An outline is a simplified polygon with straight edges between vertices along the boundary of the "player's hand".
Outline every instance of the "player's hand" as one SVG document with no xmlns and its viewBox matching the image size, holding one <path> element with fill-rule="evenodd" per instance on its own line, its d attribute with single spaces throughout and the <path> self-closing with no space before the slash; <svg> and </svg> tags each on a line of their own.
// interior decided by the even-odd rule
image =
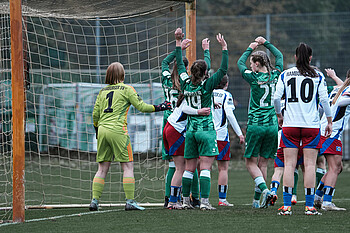
<svg viewBox="0 0 350 233">
<path fill-rule="evenodd" d="M 198 113 L 198 115 L 208 116 L 209 115 L 211 110 L 209 109 L 211 108 L 202 108 L 197 111 Z"/>
<path fill-rule="evenodd" d="M 257 41 L 258 45 L 263 45 L 266 41 L 266 39 L 264 37 L 260 36 L 256 38 L 255 41 L 256 43 Z"/>
<path fill-rule="evenodd" d="M 191 44 L 192 40 L 190 39 L 184 39 L 181 43 L 181 49 L 184 50 L 188 48 Z"/>
<path fill-rule="evenodd" d="M 170 102 L 166 101 L 164 101 L 164 102 L 158 105 L 153 105 L 155 109 L 155 112 L 157 112 L 171 109 L 172 107 Z"/>
<path fill-rule="evenodd" d="M 331 136 L 332 132 L 332 123 L 328 123 L 325 129 L 325 137 L 327 137 L 327 138 Z"/>
<path fill-rule="evenodd" d="M 283 122 L 283 115 L 281 114 L 277 114 L 278 121 L 278 125 L 281 129 L 282 128 Z"/>
<path fill-rule="evenodd" d="M 222 105 L 221 103 L 214 102 L 214 109 L 220 109 Z"/>
<path fill-rule="evenodd" d="M 210 40 L 207 38 L 206 38 L 202 40 L 202 46 L 203 50 L 209 50 L 209 46 Z"/>
<path fill-rule="evenodd" d="M 251 43 L 250 43 L 249 47 L 253 49 L 254 51 L 258 46 L 259 45 L 258 42 L 253 42 Z"/>
<path fill-rule="evenodd" d="M 181 28 L 177 28 L 175 32 L 175 38 L 176 40 L 180 40 L 183 39 L 184 35 L 184 33 L 183 33 Z"/>
<path fill-rule="evenodd" d="M 239 136 L 240 143 L 239 141 L 240 144 L 244 144 L 245 143 L 245 139 L 244 135 L 243 135 Z"/>
<path fill-rule="evenodd" d="M 327 76 L 328 76 L 332 78 L 336 76 L 335 70 L 331 68 L 326 68 L 328 69 L 325 69 Z"/>
<path fill-rule="evenodd" d="M 227 44 L 224 38 L 224 36 L 219 33 L 216 37 L 217 41 L 221 44 L 222 48 L 222 50 L 227 50 Z"/>
</svg>

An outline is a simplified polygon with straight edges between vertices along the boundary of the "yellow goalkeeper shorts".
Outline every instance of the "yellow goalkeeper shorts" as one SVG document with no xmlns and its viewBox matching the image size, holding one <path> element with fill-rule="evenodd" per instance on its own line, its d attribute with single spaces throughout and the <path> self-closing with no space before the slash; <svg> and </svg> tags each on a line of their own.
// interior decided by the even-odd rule
<svg viewBox="0 0 350 233">
<path fill-rule="evenodd" d="M 110 162 L 114 161 L 119 162 L 129 162 L 133 161 L 133 157 L 132 148 L 129 135 L 122 131 L 115 131 L 107 129 L 102 126 L 100 126 L 98 130 L 97 151 L 96 162 Z"/>
</svg>

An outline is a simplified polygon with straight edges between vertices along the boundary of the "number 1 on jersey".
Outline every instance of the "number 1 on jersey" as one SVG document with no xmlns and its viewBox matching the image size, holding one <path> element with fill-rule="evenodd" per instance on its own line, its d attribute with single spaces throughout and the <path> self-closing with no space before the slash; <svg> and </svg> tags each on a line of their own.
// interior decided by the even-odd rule
<svg viewBox="0 0 350 233">
<path fill-rule="evenodd" d="M 112 101 L 114 92 L 113 91 L 109 92 L 106 96 L 106 99 L 108 99 L 108 106 L 104 111 L 104 113 L 109 113 L 113 112 L 113 109 L 111 108 L 112 106 Z"/>
</svg>

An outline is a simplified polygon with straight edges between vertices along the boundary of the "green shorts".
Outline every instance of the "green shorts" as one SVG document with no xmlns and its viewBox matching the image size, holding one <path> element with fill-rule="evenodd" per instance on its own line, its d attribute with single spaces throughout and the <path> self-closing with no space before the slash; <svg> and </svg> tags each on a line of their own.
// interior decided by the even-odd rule
<svg viewBox="0 0 350 233">
<path fill-rule="evenodd" d="M 122 131 L 116 132 L 105 128 L 100 126 L 98 130 L 97 151 L 96 161 L 99 162 L 106 162 L 106 161 L 110 162 L 114 161 L 121 162 L 129 162 L 133 161 L 133 156 L 132 149 L 129 136 L 126 132 Z"/>
<path fill-rule="evenodd" d="M 266 159 L 270 158 L 275 159 L 277 150 L 278 142 L 278 125 L 269 126 L 265 126 L 247 125 L 246 142 L 246 146 L 244 156 L 246 158 L 256 157 L 260 156 L 266 158 Z"/>
<path fill-rule="evenodd" d="M 197 158 L 200 156 L 215 156 L 219 154 L 217 145 L 216 136 L 216 132 L 215 130 L 212 130 L 208 131 L 186 131 L 185 145 L 184 158 L 187 159 Z"/>
</svg>

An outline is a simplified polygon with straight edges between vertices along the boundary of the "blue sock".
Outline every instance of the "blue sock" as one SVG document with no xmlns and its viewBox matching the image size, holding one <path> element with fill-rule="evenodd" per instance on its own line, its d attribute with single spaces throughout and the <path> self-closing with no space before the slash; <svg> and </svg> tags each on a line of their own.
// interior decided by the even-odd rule
<svg viewBox="0 0 350 233">
<path fill-rule="evenodd" d="M 280 182 L 276 181 L 272 181 L 270 186 L 271 192 L 275 192 L 273 193 L 277 194 L 277 191 L 280 184 Z"/>
<path fill-rule="evenodd" d="M 181 202 L 182 186 L 180 186 L 179 189 L 177 199 L 178 202 Z"/>
<path fill-rule="evenodd" d="M 334 188 L 330 186 L 324 186 L 324 194 L 323 201 L 326 202 L 332 202 L 332 197 L 334 196 L 335 188 Z"/>
<path fill-rule="evenodd" d="M 305 188 L 305 206 L 312 208 L 314 203 L 315 192 L 315 188 Z"/>
<path fill-rule="evenodd" d="M 176 203 L 177 201 L 180 188 L 180 187 L 175 186 L 171 186 L 170 194 L 170 198 L 169 201 L 173 203 Z"/>
<path fill-rule="evenodd" d="M 226 199 L 227 193 L 227 187 L 229 186 L 225 185 L 218 185 L 219 199 Z"/>
<path fill-rule="evenodd" d="M 284 204 L 285 208 L 287 206 L 291 206 L 291 202 L 293 189 L 294 188 L 290 187 L 283 186 L 283 196 Z"/>
<path fill-rule="evenodd" d="M 321 181 L 320 180 L 318 187 L 317 185 L 316 194 L 317 196 L 322 197 L 324 194 L 324 190 L 323 192 L 324 187 L 324 183 Z"/>
</svg>

